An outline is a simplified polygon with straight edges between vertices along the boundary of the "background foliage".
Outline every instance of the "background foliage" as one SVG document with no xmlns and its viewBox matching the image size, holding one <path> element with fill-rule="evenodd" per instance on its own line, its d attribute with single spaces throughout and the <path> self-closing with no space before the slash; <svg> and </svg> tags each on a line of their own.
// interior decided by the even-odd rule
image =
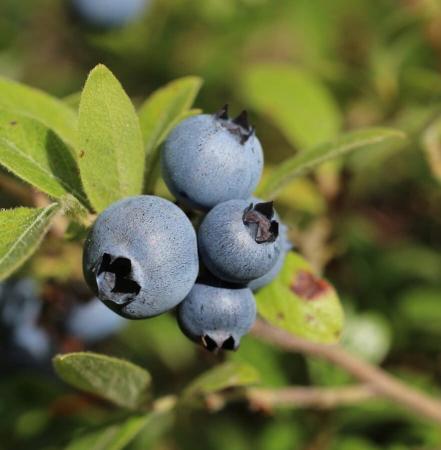
<svg viewBox="0 0 441 450">
<path fill-rule="evenodd" d="M 144 17 L 127 27 L 109 31 L 90 30 L 71 18 L 62 0 L 2 0 L 0 7 L 0 148 L 0 207 L 27 207 L 17 211 L 13 228 L 4 214 L 0 226 L 0 271 L 6 275 L 22 262 L 47 230 L 49 219 L 57 218 L 40 249 L 15 276 L 35 278 L 46 304 L 54 299 L 47 291 L 75 297 L 82 284 L 81 248 L 76 239 L 82 236 L 86 208 L 102 209 L 119 194 L 137 192 L 143 183 L 139 162 L 146 156 L 148 189 L 169 196 L 161 182 L 149 187 L 156 171 L 158 146 L 173 124 L 190 114 L 194 98 L 196 108 L 213 112 L 228 101 L 234 111 L 249 109 L 265 151 L 267 169 L 259 193 L 276 196 L 277 209 L 291 228 L 290 236 L 311 267 L 331 280 L 342 300 L 347 318 L 341 343 L 351 351 L 435 395 L 440 395 L 441 271 L 440 119 L 441 107 L 441 7 L 436 0 L 312 0 L 190 0 L 154 1 Z M 207 395 L 232 385 L 278 387 L 292 384 L 336 387 L 353 383 L 346 373 L 322 361 L 285 354 L 249 336 L 245 338 L 239 352 L 225 357 L 225 365 L 219 366 L 219 358 L 203 353 L 181 335 L 170 314 L 148 321 L 130 323 L 116 336 L 95 346 L 58 335 L 56 352 L 92 350 L 129 360 L 149 370 L 155 395 L 182 393 L 176 421 L 171 418 L 166 397 L 152 414 L 133 415 L 98 398 L 67 388 L 48 367 L 20 368 L 0 365 L 0 449 L 116 448 L 145 449 L 220 449 L 352 449 L 440 449 L 440 429 L 378 399 L 330 411 L 294 409 L 252 410 L 241 401 L 209 415 L 204 408 Z M 131 376 L 131 397 L 119 385 L 100 394 L 118 404 L 137 409 L 149 404 L 150 375 L 135 368 Z M 125 130 L 111 137 L 122 141 L 110 169 L 99 166 L 97 156 L 114 129 Z M 349 148 L 375 144 L 323 165 L 305 175 L 296 168 L 323 161 L 323 154 L 343 155 Z M 105 83 L 105 94 L 118 113 L 103 118 L 107 108 L 88 97 Z M 128 151 L 135 175 L 125 179 L 111 171 Z M 94 373 L 123 370 L 109 358 L 89 361 Z M 108 381 L 85 376 L 80 387 L 95 394 Z M 276 283 L 259 294 L 259 309 L 263 312 L 275 290 L 285 288 Z M 31 155 L 13 121 L 19 122 L 36 144 Z M 55 364 L 59 374 L 77 362 L 61 356 Z M 11 78 L 55 95 L 60 100 L 10 82 Z M 22 148 L 23 161 L 10 158 L 10 149 Z M 105 64 L 114 75 L 101 66 L 93 71 L 79 100 L 88 73 L 99 63 Z M 81 168 L 82 181 L 69 175 L 76 164 Z M 63 238 L 65 223 L 61 213 L 74 218 Z M 27 247 L 9 245 L 23 235 Z M 133 101 L 139 115 L 139 121 L 119 82 Z M 307 263 L 291 260 L 290 271 Z M 92 151 L 80 158 L 85 141 Z M 35 187 L 57 202 L 51 203 Z M 0 348 L 6 355 L 3 335 Z M 75 128 L 82 130 L 79 143 Z M 78 123 L 75 111 L 80 104 Z"/>
</svg>

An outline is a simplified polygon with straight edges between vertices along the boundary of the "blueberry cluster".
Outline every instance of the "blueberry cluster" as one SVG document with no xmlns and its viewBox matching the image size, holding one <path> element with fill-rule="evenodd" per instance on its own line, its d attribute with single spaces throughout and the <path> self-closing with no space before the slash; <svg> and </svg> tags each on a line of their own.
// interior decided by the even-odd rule
<svg viewBox="0 0 441 450">
<path fill-rule="evenodd" d="M 13 278 L 0 283 L 0 352 L 2 356 L 0 360 L 0 370 L 33 367 L 44 369 L 49 366 L 50 358 L 58 351 L 65 351 L 72 344 L 76 349 L 97 344 L 120 330 L 126 321 L 121 317 L 114 314 L 96 298 L 90 298 L 90 292 L 80 289 L 76 286 L 61 284 L 50 279 L 40 287 L 32 278 Z"/>
<path fill-rule="evenodd" d="M 125 318 L 138 319 L 156 316 L 177 306 L 178 321 L 183 333 L 209 350 L 238 349 L 241 337 L 249 331 L 256 317 L 256 306 L 252 292 L 269 283 L 281 268 L 289 246 L 286 230 L 273 208 L 273 204 L 251 196 L 263 171 L 263 154 L 261 145 L 244 111 L 236 118 L 230 120 L 226 106 L 214 115 L 203 114 L 188 118 L 175 127 L 163 145 L 161 157 L 162 175 L 169 189 L 177 199 L 177 205 L 157 196 L 143 195 L 124 199 L 112 205 L 99 215 L 85 243 L 83 265 L 86 280 L 97 296 L 111 309 Z M 190 221 L 184 209 L 196 220 Z"/>
</svg>

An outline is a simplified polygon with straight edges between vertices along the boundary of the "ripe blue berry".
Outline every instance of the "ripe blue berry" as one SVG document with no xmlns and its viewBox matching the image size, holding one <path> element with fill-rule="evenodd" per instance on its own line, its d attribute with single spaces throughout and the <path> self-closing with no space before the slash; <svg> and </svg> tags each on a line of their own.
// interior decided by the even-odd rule
<svg viewBox="0 0 441 450">
<path fill-rule="evenodd" d="M 71 3 L 74 10 L 81 18 L 92 25 L 106 27 L 115 27 L 124 25 L 133 20 L 142 13 L 147 4 L 146 0 L 71 0 Z"/>
<path fill-rule="evenodd" d="M 41 303 L 38 297 L 36 282 L 30 278 L 22 278 L 20 279 L 10 279 L 0 284 L 0 324 L 4 327 L 10 329 L 18 327 L 24 323 L 31 323 L 36 322 L 41 310 Z"/>
<path fill-rule="evenodd" d="M 126 318 L 137 319 L 155 316 L 173 308 L 185 298 L 195 282 L 198 272 L 198 260 L 196 236 L 192 225 L 181 209 L 167 200 L 154 196 L 143 195 L 124 199 L 113 204 L 98 217 L 85 243 L 83 259 L 83 265 L 86 281 L 99 298 L 114 311 Z"/>
<path fill-rule="evenodd" d="M 234 283 L 245 284 L 254 279 L 261 277 L 271 270 L 276 263 L 282 250 L 280 240 L 278 236 L 278 222 L 272 219 L 274 213 L 271 202 L 265 203 L 250 204 L 245 200 L 230 200 L 216 206 L 206 215 L 199 228 L 198 239 L 200 254 L 202 260 L 211 273 L 223 280 Z"/>
<path fill-rule="evenodd" d="M 4 364 L 13 367 L 34 366 L 48 361 L 52 348 L 51 339 L 46 330 L 37 323 L 42 309 L 42 304 L 38 296 L 36 283 L 30 277 L 22 279 L 12 279 L 0 284 L 0 335 L 4 335 L 1 343 L 5 346 L 1 350 L 3 356 L 0 360 L 0 365 Z"/>
<path fill-rule="evenodd" d="M 281 251 L 278 258 L 276 263 L 271 270 L 262 276 L 249 282 L 248 287 L 254 292 L 260 289 L 270 283 L 278 274 L 282 268 L 284 263 L 287 252 L 291 250 L 293 246 L 288 237 L 288 229 L 286 225 L 282 222 L 280 220 L 279 216 L 274 209 L 274 219 L 279 222 L 279 238 L 281 242 Z M 251 197 L 250 201 L 255 202 L 264 202 L 264 200 L 255 197 Z"/>
<path fill-rule="evenodd" d="M 249 282 L 248 287 L 254 292 L 258 291 L 258 290 L 267 285 L 278 275 L 284 264 L 285 259 L 286 255 L 286 251 L 282 249 L 276 262 L 276 263 L 271 270 L 262 276 Z"/>
<path fill-rule="evenodd" d="M 212 115 L 207 114 L 190 117 L 179 124 L 171 133 L 164 145 L 162 153 L 162 173 L 167 186 L 177 199 L 192 207 L 207 210 L 222 202 L 233 199 L 245 199 L 249 197 L 256 187 L 260 179 L 263 167 L 263 155 L 261 145 L 248 121 L 246 111 L 233 120 L 228 118 L 226 106 L 219 113 Z"/>
<path fill-rule="evenodd" d="M 178 307 L 178 321 L 182 330 L 190 339 L 201 344 L 210 351 L 216 351 L 220 349 L 234 350 L 239 347 L 241 337 L 249 331 L 256 318 L 256 307 L 254 298 L 250 289 L 229 285 L 216 280 L 206 283 L 197 283 L 183 302 Z"/>
</svg>

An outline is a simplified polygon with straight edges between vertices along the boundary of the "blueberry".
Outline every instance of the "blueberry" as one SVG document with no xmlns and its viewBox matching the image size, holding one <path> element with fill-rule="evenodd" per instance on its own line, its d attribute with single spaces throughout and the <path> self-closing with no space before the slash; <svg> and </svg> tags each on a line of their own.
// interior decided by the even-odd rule
<svg viewBox="0 0 441 450">
<path fill-rule="evenodd" d="M 196 235 L 192 225 L 181 209 L 167 200 L 154 196 L 144 196 L 128 197 L 111 205 L 98 217 L 85 243 L 83 259 L 83 268 L 86 280 L 97 296 L 110 308 L 124 317 L 134 319 L 156 316 L 174 307 L 183 300 L 193 286 L 198 273 L 198 260 Z"/>
<path fill-rule="evenodd" d="M 111 311 L 97 298 L 94 298 L 85 303 L 76 304 L 70 312 L 67 318 L 66 328 L 69 334 L 86 343 L 95 343 L 108 337 L 120 330 L 125 325 L 125 320 Z"/>
<path fill-rule="evenodd" d="M 278 222 L 272 219 L 274 213 L 271 202 L 265 203 L 249 203 L 245 200 L 230 200 L 216 206 L 206 215 L 200 226 L 198 234 L 199 248 L 201 259 L 211 273 L 223 280 L 234 283 L 245 284 L 264 275 L 272 269 L 276 263 L 282 250 L 280 240 L 278 236 Z"/>
<path fill-rule="evenodd" d="M 274 212 L 274 219 L 279 222 L 279 236 L 281 243 L 281 251 L 278 258 L 276 263 L 271 270 L 262 276 L 249 282 L 248 287 L 254 292 L 269 284 L 279 273 L 283 266 L 287 252 L 289 252 L 293 247 L 293 246 L 288 237 L 288 227 L 282 222 L 280 220 L 279 216 L 275 210 Z M 259 198 L 253 197 L 249 201 L 256 202 L 263 202 L 265 201 Z"/>
<path fill-rule="evenodd" d="M 11 279 L 6 281 L 1 284 L 0 306 L 0 321 L 3 327 L 12 329 L 19 326 L 24 323 L 29 323 L 36 322 L 41 310 L 41 303 L 38 297 L 36 282 L 30 278 L 22 278 L 20 279 Z"/>
<path fill-rule="evenodd" d="M 248 121 L 246 111 L 233 120 L 228 118 L 226 107 L 218 113 L 213 115 L 204 114 L 191 117 L 183 121 L 173 130 L 163 146 L 161 163 L 163 177 L 169 189 L 179 201 L 192 207 L 207 210 L 222 202 L 233 199 L 246 199 L 252 194 L 260 179 L 263 167 L 263 155 L 261 145 Z"/>
<path fill-rule="evenodd" d="M 37 361 L 49 358 L 51 351 L 51 341 L 49 336 L 45 330 L 34 323 L 30 322 L 28 323 L 24 323 L 14 329 L 12 333 L 12 341 L 14 346 L 23 351 L 29 354 L 29 356 Z"/>
<path fill-rule="evenodd" d="M 143 11 L 147 4 L 146 0 L 71 0 L 71 4 L 74 11 L 77 15 L 88 23 L 92 25 L 103 27 L 115 27 L 124 25 L 133 20 L 143 13 Z"/>
<path fill-rule="evenodd" d="M 235 350 L 239 346 L 241 337 L 249 331 L 256 318 L 256 306 L 254 298 L 250 289 L 236 286 L 217 281 L 213 282 L 197 283 L 183 302 L 178 307 L 178 321 L 182 330 L 190 339 L 201 344 L 210 351 L 216 351 L 220 349 Z"/>
<path fill-rule="evenodd" d="M 282 249 L 276 262 L 276 263 L 270 271 L 258 278 L 253 280 L 248 283 L 248 287 L 254 292 L 269 284 L 279 273 L 283 267 L 286 255 L 286 251 Z"/>
<path fill-rule="evenodd" d="M 14 367 L 29 366 L 34 366 L 48 361 L 51 355 L 52 347 L 51 337 L 38 323 L 42 308 L 42 304 L 39 298 L 35 281 L 30 278 L 9 279 L 0 285 L 0 331 L 3 348 L 1 349 L 5 365 Z"/>
</svg>

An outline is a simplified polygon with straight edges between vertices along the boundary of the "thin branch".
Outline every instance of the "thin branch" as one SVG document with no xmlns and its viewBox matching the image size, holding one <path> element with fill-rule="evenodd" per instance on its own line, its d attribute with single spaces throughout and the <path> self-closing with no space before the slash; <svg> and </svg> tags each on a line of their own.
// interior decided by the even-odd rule
<svg viewBox="0 0 441 450">
<path fill-rule="evenodd" d="M 250 403 L 253 409 L 266 410 L 270 410 L 274 408 L 286 408 L 293 407 L 297 408 L 332 409 L 337 407 L 351 405 L 375 398 L 379 397 L 368 385 L 356 385 L 347 387 L 335 388 L 293 387 L 289 387 L 277 389 L 261 388 L 251 388 L 247 390 L 246 397 Z"/>
<path fill-rule="evenodd" d="M 344 369 L 355 378 L 371 387 L 377 394 L 395 402 L 414 414 L 418 414 L 441 425 L 441 402 L 430 397 L 416 390 L 390 375 L 381 369 L 366 362 L 352 355 L 339 346 L 314 343 L 292 335 L 284 331 L 258 320 L 253 329 L 253 334 L 259 338 L 275 345 L 287 351 L 318 357 L 326 360 Z"/>
</svg>

